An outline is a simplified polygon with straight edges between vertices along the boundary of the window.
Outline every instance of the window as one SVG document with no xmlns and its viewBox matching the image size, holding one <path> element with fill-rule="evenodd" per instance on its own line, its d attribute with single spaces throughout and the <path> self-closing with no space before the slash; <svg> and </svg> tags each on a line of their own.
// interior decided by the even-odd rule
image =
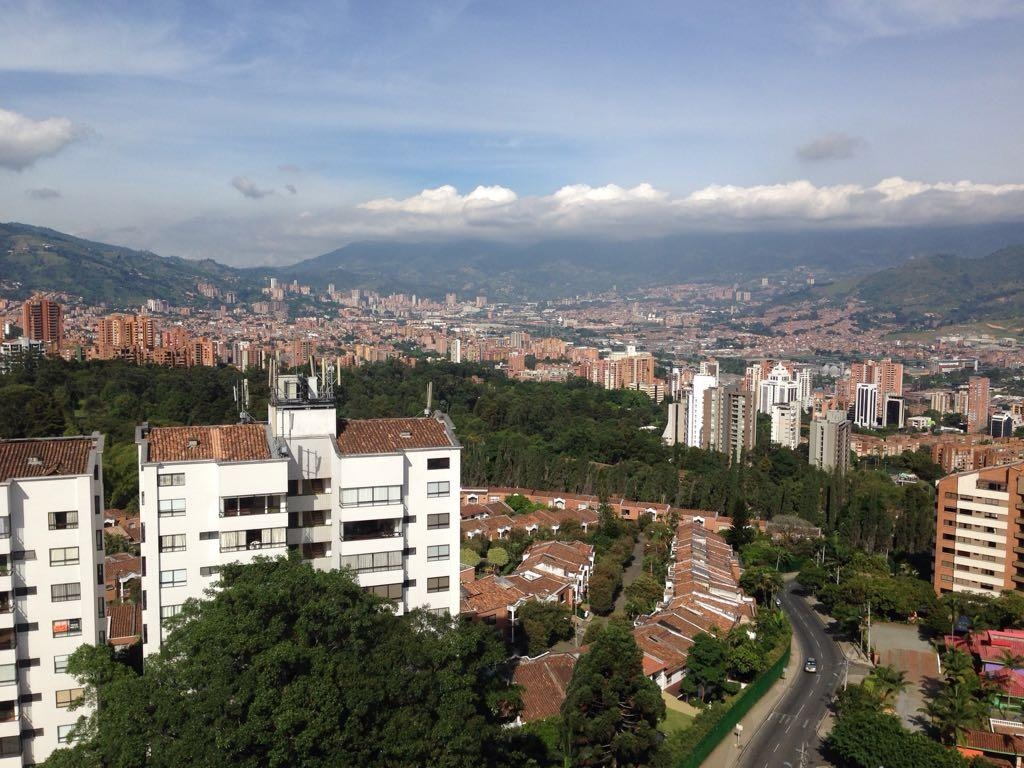
<svg viewBox="0 0 1024 768">
<path fill-rule="evenodd" d="M 186 510 L 185 499 L 180 498 L 178 499 L 160 499 L 158 502 L 158 514 L 162 517 L 172 517 L 185 515 Z"/>
<path fill-rule="evenodd" d="M 427 526 L 428 530 L 444 529 L 449 527 L 450 515 L 447 513 L 438 513 L 436 514 L 428 514 L 427 519 Z"/>
<path fill-rule="evenodd" d="M 403 566 L 403 554 L 401 550 L 393 551 L 344 556 L 341 559 L 341 566 L 350 568 L 357 573 L 365 573 L 399 569 Z"/>
<path fill-rule="evenodd" d="M 450 555 L 450 546 L 446 544 L 447 545 L 433 545 L 427 547 L 427 558 L 428 562 L 437 561 L 445 561 L 449 559 Z"/>
<path fill-rule="evenodd" d="M 398 537 L 402 535 L 402 522 L 400 518 L 386 518 L 382 519 L 342 523 L 340 534 L 343 541 L 363 540 Z"/>
<path fill-rule="evenodd" d="M 104 537 L 103 530 L 97 529 L 95 532 L 95 545 L 96 551 L 104 551 Z"/>
<path fill-rule="evenodd" d="M 56 699 L 56 706 L 59 708 L 65 708 L 84 697 L 84 688 L 78 688 L 57 690 L 55 695 Z"/>
<path fill-rule="evenodd" d="M 441 617 L 448 617 L 450 614 L 448 608 L 434 608 L 425 610 L 429 614 Z"/>
<path fill-rule="evenodd" d="M 402 499 L 402 485 L 382 486 L 341 489 L 341 507 L 358 506 L 375 506 L 401 503 Z"/>
<path fill-rule="evenodd" d="M 431 458 L 427 460 L 427 469 L 429 470 L 450 469 L 450 457 L 442 457 L 440 458 Z"/>
<path fill-rule="evenodd" d="M 442 577 L 429 577 L 427 580 L 427 589 L 428 593 L 432 593 L 448 591 L 449 587 L 449 576 L 444 576 Z"/>
<path fill-rule="evenodd" d="M 438 498 L 450 496 L 450 481 L 439 481 L 437 482 L 428 482 L 427 487 L 427 494 L 428 498 Z"/>
<path fill-rule="evenodd" d="M 267 528 L 236 531 L 226 531 L 220 533 L 220 552 L 229 552 L 250 549 L 254 550 L 264 548 L 277 548 L 286 546 L 286 528 Z"/>
<path fill-rule="evenodd" d="M 11 534 L 10 516 L 0 516 L 0 538 L 10 538 Z"/>
<path fill-rule="evenodd" d="M 79 563 L 79 547 L 64 547 L 62 548 L 50 548 L 50 566 L 56 566 L 74 565 Z"/>
<path fill-rule="evenodd" d="M 382 598 L 390 600 L 401 600 L 404 586 L 400 583 L 394 583 L 369 587 L 365 587 L 364 591 Z"/>
<path fill-rule="evenodd" d="M 76 618 L 70 619 L 60 619 L 52 621 L 52 633 L 54 638 L 63 637 L 82 635 L 81 619 Z"/>
<path fill-rule="evenodd" d="M 80 583 L 67 583 L 55 584 L 51 586 L 51 602 L 59 602 L 78 600 L 81 598 L 81 588 Z"/>
<path fill-rule="evenodd" d="M 175 569 L 173 570 L 162 570 L 160 573 L 160 584 L 161 588 L 165 588 L 183 586 L 186 584 L 186 569 Z"/>
<path fill-rule="evenodd" d="M 37 587 L 33 586 L 29 587 L 15 587 L 14 592 L 15 597 L 20 597 L 33 596 L 37 594 Z"/>
<path fill-rule="evenodd" d="M 49 530 L 78 529 L 78 511 L 62 511 L 60 512 L 52 512 L 48 513 L 48 526 Z"/>
<path fill-rule="evenodd" d="M 170 474 L 161 474 L 157 476 L 158 483 L 158 487 L 179 486 L 184 486 L 185 482 L 185 473 L 172 473 Z"/>
<path fill-rule="evenodd" d="M 215 540 L 219 539 L 219 531 L 202 531 L 199 535 L 199 540 Z"/>
<path fill-rule="evenodd" d="M 15 664 L 5 664 L 0 666 L 0 686 L 12 685 L 17 683 L 17 670 Z"/>
<path fill-rule="evenodd" d="M 230 497 L 222 499 L 221 516 L 228 517 L 269 514 L 281 512 L 281 495 L 256 495 L 254 496 Z"/>
<path fill-rule="evenodd" d="M 180 534 L 163 535 L 159 537 L 159 549 L 160 553 L 185 551 L 186 547 L 186 537 L 184 533 Z"/>
<path fill-rule="evenodd" d="M 182 604 L 176 604 L 172 605 L 167 605 L 161 606 L 160 612 L 161 622 L 179 614 L 182 609 Z"/>
<path fill-rule="evenodd" d="M 34 561 L 37 559 L 35 550 L 12 550 L 10 558 L 12 562 L 30 561 Z"/>
<path fill-rule="evenodd" d="M 58 743 L 69 743 L 72 739 L 72 734 L 75 724 L 57 725 L 57 739 Z"/>
<path fill-rule="evenodd" d="M 102 596 L 97 599 L 97 618 L 101 619 L 105 618 L 106 614 L 105 608 L 106 604 L 105 600 Z"/>
<path fill-rule="evenodd" d="M 42 701 L 42 693 L 29 693 L 27 694 L 23 694 L 19 696 L 19 703 L 24 704 L 29 704 Z"/>
<path fill-rule="evenodd" d="M 218 574 L 221 566 L 204 566 L 200 568 L 200 575 L 206 577 L 212 576 Z"/>
<path fill-rule="evenodd" d="M 19 735 L 0 738 L 0 757 L 14 756 L 21 755 L 22 751 L 21 743 Z"/>
<path fill-rule="evenodd" d="M 58 655 L 54 656 L 54 673 L 65 673 L 67 670 L 69 655 L 65 654 L 66 655 Z"/>
</svg>

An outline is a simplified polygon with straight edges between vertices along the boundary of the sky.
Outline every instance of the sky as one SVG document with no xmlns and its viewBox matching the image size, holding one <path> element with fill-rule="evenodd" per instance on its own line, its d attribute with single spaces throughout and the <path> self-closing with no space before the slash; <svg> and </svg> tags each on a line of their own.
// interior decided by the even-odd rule
<svg viewBox="0 0 1024 768">
<path fill-rule="evenodd" d="M 0 221 L 20 221 L 158 253 L 241 264 L 288 264 L 363 239 L 491 238 L 511 241 L 582 235 L 625 239 L 693 231 L 871 227 L 1020 220 L 1024 210 L 1024 0 L 754 0 L 729 3 L 490 1 L 267 3 L 227 0 L 216 2 L 0 2 Z"/>
</svg>

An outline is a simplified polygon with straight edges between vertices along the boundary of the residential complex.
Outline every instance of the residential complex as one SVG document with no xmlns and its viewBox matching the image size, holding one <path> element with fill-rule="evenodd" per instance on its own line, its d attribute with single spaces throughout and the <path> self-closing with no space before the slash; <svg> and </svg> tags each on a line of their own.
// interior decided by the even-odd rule
<svg viewBox="0 0 1024 768">
<path fill-rule="evenodd" d="M 63 338 L 63 310 L 60 304 L 48 298 L 37 296 L 24 303 L 22 309 L 22 334 L 30 340 L 51 343 L 56 347 Z"/>
<path fill-rule="evenodd" d="M 86 711 L 68 708 L 84 694 L 81 685 L 66 671 L 68 658 L 81 644 L 106 643 L 104 583 L 102 436 L 88 436 L 0 441 L 0 714 L 0 767 L 41 764 L 54 750 L 66 743 L 73 725 Z"/>
<path fill-rule="evenodd" d="M 946 476 L 938 482 L 934 585 L 937 593 L 962 592 L 981 594 L 996 594 L 1003 590 L 1024 590 L 1024 461 Z"/>
<path fill-rule="evenodd" d="M 843 473 L 850 467 L 851 423 L 845 411 L 837 410 L 830 410 L 823 417 L 815 418 L 810 422 L 809 443 L 809 463 L 818 468 L 828 472 L 837 471 Z"/>
<path fill-rule="evenodd" d="M 143 553 L 144 654 L 160 646 L 162 622 L 177 613 L 186 599 L 201 596 L 223 565 L 296 550 L 317 569 L 351 568 L 362 587 L 396 603 L 399 612 L 417 608 L 452 614 L 458 613 L 460 446 L 446 417 L 338 421 L 333 396 L 327 377 L 276 376 L 267 422 L 203 427 L 139 427 L 138 434 L 141 518 L 146 530 Z"/>
<path fill-rule="evenodd" d="M 967 419 L 967 432 L 972 433 L 985 431 L 988 426 L 989 408 L 991 399 L 990 394 L 990 381 L 987 377 L 973 376 L 968 379 L 966 415 Z"/>
</svg>

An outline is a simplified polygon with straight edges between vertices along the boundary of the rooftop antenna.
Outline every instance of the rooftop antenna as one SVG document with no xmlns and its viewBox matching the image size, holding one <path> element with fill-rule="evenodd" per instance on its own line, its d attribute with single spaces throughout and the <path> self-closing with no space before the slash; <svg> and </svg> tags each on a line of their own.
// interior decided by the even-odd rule
<svg viewBox="0 0 1024 768">
<path fill-rule="evenodd" d="M 244 378 L 241 381 L 233 386 L 234 399 L 235 404 L 239 411 L 239 419 L 240 423 L 252 423 L 254 420 L 248 412 L 250 403 L 248 380 Z"/>
<path fill-rule="evenodd" d="M 428 382 L 427 393 L 426 407 L 424 411 L 424 416 L 429 416 L 431 412 L 432 400 L 432 381 Z"/>
</svg>

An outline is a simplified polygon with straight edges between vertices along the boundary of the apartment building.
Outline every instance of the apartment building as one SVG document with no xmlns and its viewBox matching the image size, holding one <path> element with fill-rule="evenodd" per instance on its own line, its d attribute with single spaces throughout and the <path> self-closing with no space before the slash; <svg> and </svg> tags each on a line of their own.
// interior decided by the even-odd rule
<svg viewBox="0 0 1024 768">
<path fill-rule="evenodd" d="M 993 594 L 1005 590 L 1024 590 L 1024 461 L 950 475 L 939 481 L 937 491 L 937 523 L 935 552 L 934 587 L 937 593 L 958 592 Z"/>
<path fill-rule="evenodd" d="M 837 410 L 830 410 L 821 418 L 811 420 L 809 434 L 809 464 L 828 472 L 834 471 L 845 472 L 849 467 L 851 443 L 851 424 L 845 411 Z"/>
<path fill-rule="evenodd" d="M 46 342 L 58 345 L 63 337 L 63 308 L 59 303 L 41 296 L 36 296 L 24 303 L 22 310 L 22 323 L 23 335 L 31 340 Z"/>
<path fill-rule="evenodd" d="M 787 403 L 776 403 L 771 408 L 771 427 L 770 438 L 772 442 L 784 447 L 794 449 L 798 448 L 800 440 L 800 432 L 801 412 L 798 402 L 789 402 Z"/>
<path fill-rule="evenodd" d="M 83 710 L 69 711 L 69 706 L 83 695 L 83 690 L 66 670 L 68 657 L 82 644 L 105 643 L 103 520 L 102 435 L 0 441 L 0 768 L 41 763 L 65 742 Z"/>
<path fill-rule="evenodd" d="M 985 431 L 988 426 L 989 410 L 991 402 L 990 389 L 990 381 L 987 377 L 973 376 L 968 379 L 966 415 L 967 419 L 967 432 L 972 433 Z"/>
<path fill-rule="evenodd" d="M 756 415 L 753 405 L 751 393 L 735 385 L 731 386 L 711 388 L 705 395 L 701 447 L 725 453 L 730 456 L 730 461 L 738 461 L 744 452 L 754 448 L 756 437 Z"/>
<path fill-rule="evenodd" d="M 877 403 L 878 389 L 877 384 L 865 383 L 858 383 L 856 386 L 854 423 L 859 427 L 874 428 L 878 425 L 878 407 Z"/>
<path fill-rule="evenodd" d="M 206 588 L 214 585 L 222 565 L 297 551 L 317 569 L 351 568 L 362 587 L 395 603 L 399 612 L 417 608 L 455 615 L 458 611 L 460 447 L 445 416 L 338 421 L 331 389 L 326 377 L 276 376 L 267 422 L 204 427 L 138 428 L 141 516 L 145 528 L 143 580 L 143 649 L 146 655 L 160 647 L 162 622 L 177 613 L 186 599 L 201 596 Z"/>
</svg>

